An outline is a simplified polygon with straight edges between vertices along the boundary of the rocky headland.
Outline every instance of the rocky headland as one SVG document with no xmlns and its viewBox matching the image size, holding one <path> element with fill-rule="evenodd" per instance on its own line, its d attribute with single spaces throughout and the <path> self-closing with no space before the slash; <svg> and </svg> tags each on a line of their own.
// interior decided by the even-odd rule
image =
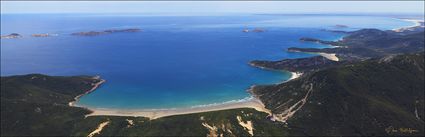
<svg viewBox="0 0 425 137">
<path fill-rule="evenodd" d="M 347 33 L 345 37 L 337 41 L 327 41 L 311 38 L 302 38 L 301 41 L 312 42 L 331 45 L 336 47 L 323 49 L 313 48 L 298 48 L 294 47 L 288 48 L 288 52 L 299 52 L 336 54 L 340 61 L 333 61 L 321 56 L 297 59 L 285 59 L 278 61 L 250 61 L 252 66 L 268 69 L 281 70 L 304 73 L 300 77 L 284 83 L 269 85 L 254 86 L 251 90 L 265 105 L 272 113 L 271 120 L 283 122 L 288 126 L 287 132 L 293 136 L 308 136 L 313 135 L 332 136 L 336 135 L 365 136 L 415 136 L 424 134 L 424 50 L 425 46 L 424 41 L 425 34 L 422 28 L 417 27 L 400 31 L 386 31 L 375 29 L 364 29 Z"/>
</svg>

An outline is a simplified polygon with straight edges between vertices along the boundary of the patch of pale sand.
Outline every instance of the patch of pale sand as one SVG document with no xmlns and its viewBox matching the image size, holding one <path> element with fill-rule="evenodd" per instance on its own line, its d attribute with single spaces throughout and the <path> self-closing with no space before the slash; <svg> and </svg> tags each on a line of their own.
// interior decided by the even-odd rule
<svg viewBox="0 0 425 137">
<path fill-rule="evenodd" d="M 317 53 L 320 55 L 330 60 L 335 61 L 339 61 L 339 59 L 336 55 L 335 53 Z"/>
<path fill-rule="evenodd" d="M 98 127 L 96 128 L 98 129 L 96 129 L 90 133 L 87 137 L 92 137 L 97 134 L 98 134 L 102 131 L 104 127 L 108 125 L 110 121 L 105 121 L 107 122 L 100 123 Z"/>
<path fill-rule="evenodd" d="M 400 19 L 404 21 L 413 22 L 414 24 L 415 25 L 398 28 L 392 30 L 394 31 L 397 32 L 403 32 L 405 30 L 409 30 L 410 28 L 419 27 L 425 27 L 425 26 L 422 25 L 423 22 L 424 24 L 424 20 L 414 19 Z"/>
<path fill-rule="evenodd" d="M 226 126 L 223 122 L 221 126 L 221 127 L 223 131 L 225 131 L 229 133 L 231 135 L 233 135 L 233 132 L 228 128 Z"/>
<path fill-rule="evenodd" d="M 217 129 L 218 131 L 217 127 L 208 125 L 206 122 L 204 122 L 201 124 L 209 130 L 209 134 L 207 134 L 207 137 L 217 137 Z"/>
<path fill-rule="evenodd" d="M 247 122 L 242 121 L 242 120 L 241 116 L 237 116 L 237 119 L 240 125 L 246 129 L 251 136 L 255 135 L 253 133 L 253 129 L 254 129 L 252 125 L 252 122 L 250 121 L 245 121 Z"/>
<path fill-rule="evenodd" d="M 297 78 L 301 76 L 303 73 L 299 72 L 291 72 L 291 77 L 286 81 L 289 81 Z"/>
<path fill-rule="evenodd" d="M 127 128 L 130 127 L 134 125 L 134 121 L 129 119 L 126 119 L 126 120 L 128 123 Z"/>
<path fill-rule="evenodd" d="M 199 107 L 184 108 L 172 109 L 116 109 L 93 108 L 88 108 L 94 112 L 85 116 L 136 116 L 147 117 L 151 119 L 154 119 L 167 116 L 187 114 L 205 112 L 223 110 L 235 109 L 240 108 L 253 108 L 259 111 L 267 113 L 271 115 L 271 111 L 265 108 L 264 104 L 258 99 L 253 97 L 246 100 L 242 101 L 226 103 L 215 105 L 210 105 Z"/>
</svg>

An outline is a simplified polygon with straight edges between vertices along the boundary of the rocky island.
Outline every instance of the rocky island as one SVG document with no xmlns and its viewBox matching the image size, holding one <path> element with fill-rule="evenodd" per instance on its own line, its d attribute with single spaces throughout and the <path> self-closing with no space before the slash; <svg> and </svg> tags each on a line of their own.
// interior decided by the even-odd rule
<svg viewBox="0 0 425 137">
<path fill-rule="evenodd" d="M 335 28 L 341 29 L 344 28 L 348 28 L 348 26 L 346 25 L 338 24 L 333 27 Z"/>
<path fill-rule="evenodd" d="M 56 36 L 59 34 L 52 34 L 46 33 L 42 33 L 40 34 L 33 34 L 30 36 L 35 37 L 45 37 Z"/>
<path fill-rule="evenodd" d="M 259 28 L 254 28 L 256 29 L 250 29 L 252 30 L 249 29 L 245 29 L 241 31 L 247 33 L 250 32 L 254 32 L 258 33 L 265 32 L 265 29 Z"/>
<path fill-rule="evenodd" d="M 81 36 L 94 36 L 108 34 L 114 33 L 125 32 L 140 32 L 141 30 L 142 29 L 135 28 L 132 28 L 128 29 L 110 29 L 102 31 L 96 31 L 80 32 L 73 33 L 70 35 Z"/>
<path fill-rule="evenodd" d="M 8 39 L 21 38 L 22 36 L 20 34 L 16 33 L 12 33 L 8 35 L 4 35 L 0 36 L 1 39 Z"/>
</svg>

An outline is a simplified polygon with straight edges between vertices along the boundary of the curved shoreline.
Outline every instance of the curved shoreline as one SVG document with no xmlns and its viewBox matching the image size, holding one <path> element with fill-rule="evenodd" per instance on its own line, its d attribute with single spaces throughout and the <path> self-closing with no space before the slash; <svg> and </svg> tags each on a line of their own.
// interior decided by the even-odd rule
<svg viewBox="0 0 425 137">
<path fill-rule="evenodd" d="M 151 119 L 155 119 L 168 116 L 197 113 L 215 111 L 234 109 L 245 108 L 252 108 L 258 111 L 268 113 L 266 114 L 272 115 L 271 111 L 265 108 L 265 106 L 260 99 L 257 98 L 251 91 L 252 86 L 248 91 L 252 96 L 246 99 L 240 101 L 236 101 L 226 102 L 219 104 L 213 104 L 197 106 L 185 108 L 160 109 L 126 109 L 94 108 L 76 105 L 76 103 L 81 96 L 88 94 L 96 90 L 99 86 L 106 81 L 97 76 L 93 79 L 100 79 L 100 81 L 94 84 L 94 86 L 88 91 L 83 94 L 76 96 L 74 101 L 69 102 L 69 106 L 76 107 L 80 107 L 85 108 L 93 112 L 85 116 L 125 116 L 142 117 L 146 117 Z M 290 72 L 292 77 L 287 80 L 282 82 L 283 83 L 297 78 L 302 75 L 302 73 Z"/>
<path fill-rule="evenodd" d="M 214 111 L 234 109 L 243 108 L 252 108 L 258 110 L 256 111 L 264 112 L 270 114 L 271 114 L 271 111 L 265 108 L 264 104 L 258 99 L 254 97 L 253 97 L 249 99 L 248 100 L 239 102 L 225 103 L 217 105 L 210 105 L 198 107 L 185 108 L 167 109 L 120 109 L 98 108 L 89 108 L 87 109 L 94 111 L 90 114 L 86 115 L 86 117 L 91 116 L 121 116 L 146 117 L 151 119 L 155 119 L 168 116 L 197 113 Z"/>
<path fill-rule="evenodd" d="M 421 24 L 424 24 L 425 22 L 424 20 L 418 19 L 405 19 L 395 18 L 403 21 L 411 22 L 415 24 L 414 25 L 403 27 L 391 29 L 393 30 L 391 31 L 400 32 L 411 29 L 412 28 L 421 27 L 425 27 Z"/>
<path fill-rule="evenodd" d="M 71 106 L 87 108 L 93 112 L 85 116 L 125 116 L 146 117 L 152 119 L 161 118 L 161 117 L 177 115 L 197 113 L 215 111 L 232 109 L 245 108 L 252 108 L 258 111 L 267 113 L 270 115 L 272 114 L 270 110 L 266 109 L 264 104 L 251 92 L 252 97 L 246 100 L 234 102 L 218 104 L 207 105 L 196 107 L 185 108 L 165 109 L 119 109 L 97 108 L 92 108 L 81 106 L 75 105 L 75 102 L 82 96 L 94 91 L 101 84 L 105 82 L 105 80 L 101 80 L 100 82 L 96 83 L 92 89 L 74 98 L 76 99 L 68 104 Z M 314 54 L 318 54 L 324 57 L 334 61 L 339 61 L 339 59 L 335 54 L 321 53 L 312 53 Z M 280 83 L 284 83 L 300 77 L 303 73 L 294 72 L 290 72 L 292 77 L 287 80 Z M 410 26 L 406 28 L 412 28 Z"/>
<path fill-rule="evenodd" d="M 74 100 L 68 103 L 69 106 L 80 107 L 82 106 L 77 106 L 76 103 L 79 99 L 80 98 L 83 96 L 88 94 L 96 90 L 99 86 L 105 82 L 107 81 L 103 79 L 100 79 L 100 76 L 96 76 L 92 78 L 95 80 L 101 80 L 98 82 L 93 84 L 93 87 L 89 90 L 85 92 L 84 93 L 79 95 L 75 97 L 74 96 Z"/>
</svg>

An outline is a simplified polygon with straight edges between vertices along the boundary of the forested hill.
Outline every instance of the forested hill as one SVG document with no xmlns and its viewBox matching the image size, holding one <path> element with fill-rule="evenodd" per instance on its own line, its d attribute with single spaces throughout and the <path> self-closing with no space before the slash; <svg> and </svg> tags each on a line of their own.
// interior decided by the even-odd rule
<svg viewBox="0 0 425 137">
<path fill-rule="evenodd" d="M 362 29 L 357 31 L 351 32 L 341 40 L 335 41 L 325 41 L 317 39 L 311 38 L 300 38 L 301 41 L 322 43 L 323 44 L 329 44 L 338 47 L 332 48 L 326 48 L 322 49 L 312 48 L 300 48 L 294 47 L 288 48 L 288 51 L 293 52 L 314 52 L 331 53 L 335 53 L 342 60 L 361 60 L 373 58 L 380 57 L 393 54 L 408 53 L 422 51 L 425 49 L 425 34 L 423 29 L 419 29 L 411 32 L 402 32 L 386 31 L 375 29 Z"/>
<path fill-rule="evenodd" d="M 275 119 L 279 120 L 286 121 L 290 130 L 288 130 L 289 134 L 294 135 L 378 135 L 424 135 L 424 52 L 413 54 L 393 56 L 334 67 L 307 74 L 299 78 L 286 83 L 269 86 L 256 86 L 253 90 L 265 104 L 275 115 Z"/>
</svg>

